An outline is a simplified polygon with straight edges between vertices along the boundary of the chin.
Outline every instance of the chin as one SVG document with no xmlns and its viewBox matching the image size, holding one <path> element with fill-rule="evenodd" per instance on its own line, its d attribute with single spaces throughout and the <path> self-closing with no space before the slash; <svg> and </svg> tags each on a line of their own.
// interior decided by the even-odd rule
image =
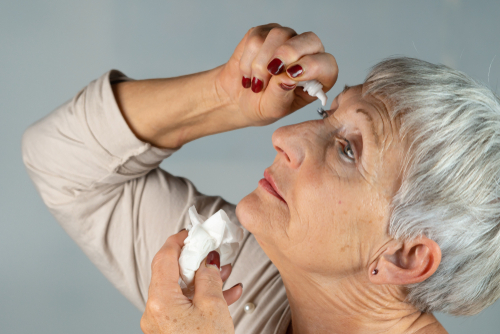
<svg viewBox="0 0 500 334">
<path fill-rule="evenodd" d="M 239 221 L 250 233 L 255 234 L 258 230 L 258 225 L 262 218 L 261 216 L 259 220 L 258 214 L 260 211 L 260 200 L 254 190 L 253 192 L 244 197 L 236 206 L 236 215 Z"/>
<path fill-rule="evenodd" d="M 248 231 L 254 235 L 261 245 L 264 243 L 270 245 L 275 245 L 277 241 L 287 239 L 286 230 L 290 218 L 288 213 L 284 212 L 283 207 L 279 199 L 275 199 L 272 195 L 259 188 L 258 188 L 241 200 L 236 207 L 236 215 L 239 221 Z"/>
</svg>

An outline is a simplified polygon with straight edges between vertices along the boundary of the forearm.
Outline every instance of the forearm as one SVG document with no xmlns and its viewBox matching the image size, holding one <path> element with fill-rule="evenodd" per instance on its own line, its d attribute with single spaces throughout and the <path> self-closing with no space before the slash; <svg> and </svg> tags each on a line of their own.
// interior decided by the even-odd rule
<svg viewBox="0 0 500 334">
<path fill-rule="evenodd" d="M 131 129 L 138 138 L 155 146 L 165 148 L 178 148 L 191 141 L 201 137 L 245 127 L 246 123 L 239 113 L 236 105 L 224 94 L 220 94 L 215 79 L 222 67 L 218 67 L 212 70 L 175 78 L 142 80 L 124 82 L 113 85 L 113 90 L 116 100 L 125 119 Z"/>
</svg>

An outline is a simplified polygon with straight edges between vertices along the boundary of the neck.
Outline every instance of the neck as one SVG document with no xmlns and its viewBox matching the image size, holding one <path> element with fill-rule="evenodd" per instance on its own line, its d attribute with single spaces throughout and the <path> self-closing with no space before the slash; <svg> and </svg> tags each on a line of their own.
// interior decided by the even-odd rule
<svg viewBox="0 0 500 334">
<path fill-rule="evenodd" d="M 322 333 L 330 333 L 335 334 L 348 333 L 352 334 L 361 333 L 418 333 L 421 329 L 440 325 L 432 314 L 422 313 L 409 304 L 404 302 L 405 294 L 398 286 L 381 286 L 370 284 L 367 278 L 360 274 L 339 278 L 324 277 L 303 272 L 295 268 L 290 272 L 279 269 L 286 289 L 292 315 L 293 334 Z M 288 332 L 292 332 L 291 327 Z"/>
</svg>

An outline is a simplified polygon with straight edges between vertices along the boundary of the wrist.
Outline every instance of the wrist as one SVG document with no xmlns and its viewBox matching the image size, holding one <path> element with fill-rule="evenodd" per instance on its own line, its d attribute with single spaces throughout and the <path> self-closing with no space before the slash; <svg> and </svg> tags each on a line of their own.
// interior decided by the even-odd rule
<svg viewBox="0 0 500 334">
<path fill-rule="evenodd" d="M 232 130 L 246 126 L 240 118 L 237 106 L 228 96 L 218 89 L 217 76 L 223 66 L 211 70 L 174 78 L 131 81 L 120 83 L 113 85 L 113 90 L 117 102 L 122 113 L 130 128 L 139 139 L 158 147 L 167 148 L 178 148 L 191 141 L 209 135 Z"/>
<path fill-rule="evenodd" d="M 184 112 L 178 115 L 175 128 L 176 147 L 179 147 L 189 142 L 205 136 L 229 131 L 249 126 L 248 121 L 241 113 L 238 105 L 222 88 L 218 79 L 225 65 L 222 65 L 211 70 L 190 75 L 185 77 L 185 82 L 181 85 L 182 89 L 182 97 L 189 103 L 184 108 Z"/>
</svg>

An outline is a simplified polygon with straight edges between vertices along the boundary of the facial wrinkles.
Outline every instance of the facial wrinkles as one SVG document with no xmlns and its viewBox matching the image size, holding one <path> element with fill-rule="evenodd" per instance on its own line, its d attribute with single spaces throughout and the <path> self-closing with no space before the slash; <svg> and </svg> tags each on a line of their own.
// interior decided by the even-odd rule
<svg viewBox="0 0 500 334">
<path fill-rule="evenodd" d="M 319 134 L 316 126 L 308 126 L 305 131 L 301 136 L 304 141 L 301 145 L 303 145 L 304 153 L 302 164 L 308 164 L 316 160 L 312 158 L 316 153 L 312 151 L 317 148 L 319 144 L 316 139 L 319 136 L 321 140 L 328 141 L 329 134 L 320 129 Z M 293 246 L 296 246 L 301 243 L 306 241 L 309 235 L 314 236 L 314 231 L 310 232 L 310 228 L 315 226 L 314 222 L 311 226 L 309 218 L 314 219 L 306 214 L 299 212 L 300 209 L 291 203 L 297 203 L 303 201 L 303 198 L 297 195 L 303 193 L 300 191 L 301 187 L 296 188 L 299 189 L 299 193 L 294 193 L 293 199 L 289 205 L 290 209 L 294 212 L 297 218 L 299 226 L 305 228 L 303 229 L 299 239 L 294 239 Z M 321 120 L 316 121 L 321 123 Z M 286 232 L 288 237 L 290 235 Z"/>
<path fill-rule="evenodd" d="M 357 157 L 356 167 L 363 179 L 369 184 L 373 185 L 376 176 L 374 167 L 371 162 L 371 154 L 376 145 L 365 145 L 375 141 L 368 139 L 372 136 L 365 135 L 362 137 L 363 143 L 363 148 L 360 156 Z M 337 117 L 337 113 L 341 107 L 339 104 L 339 108 L 332 114 L 324 120 L 327 125 L 334 130 L 330 130 L 331 136 L 330 142 L 332 147 L 335 147 L 335 154 L 339 154 L 336 147 L 337 143 L 336 135 L 345 132 L 346 126 L 344 126 L 342 120 Z M 351 110 L 348 110 L 339 115 L 341 118 L 355 117 Z M 352 109 L 357 110 L 356 106 L 350 106 L 349 109 Z M 342 164 L 344 171 L 347 167 L 343 164 Z M 351 142 L 351 146 L 355 144 Z"/>
<path fill-rule="evenodd" d="M 372 95 L 370 95 L 365 98 L 370 101 L 374 108 L 377 112 L 381 120 L 382 127 L 388 131 L 384 130 L 382 143 L 380 150 L 379 169 L 383 170 L 385 165 L 388 164 L 396 163 L 395 161 L 402 161 L 404 153 L 407 148 L 406 143 L 402 141 L 399 134 L 400 124 L 401 120 L 398 118 L 391 120 L 389 112 L 389 105 L 383 99 Z M 400 166 L 397 171 L 398 175 L 392 177 L 397 178 L 395 189 L 391 188 L 383 187 L 386 191 L 386 195 L 393 197 L 393 192 L 399 189 L 399 185 L 401 182 L 403 163 L 400 163 Z M 399 145 L 403 147 L 403 150 L 394 150 L 394 145 Z M 388 159 L 389 156 L 393 157 L 392 160 Z M 388 154 L 389 150 L 393 153 Z"/>
<path fill-rule="evenodd" d="M 367 162 L 371 163 L 371 167 L 364 166 L 367 171 L 371 171 L 372 176 L 371 180 L 373 185 L 379 181 L 380 181 L 381 175 L 377 175 L 377 171 L 384 171 L 384 164 L 387 163 L 385 157 L 387 152 L 395 141 L 394 133 L 397 133 L 396 125 L 391 121 L 386 103 L 379 97 L 371 95 L 363 96 L 363 92 L 359 107 L 356 111 L 365 115 L 366 119 L 371 127 L 372 132 L 378 133 L 380 135 L 363 136 L 363 140 L 368 143 L 368 138 L 373 137 L 373 149 L 368 152 L 372 159 L 368 159 L 360 160 L 363 164 Z M 377 124 L 379 128 L 379 131 L 374 130 Z M 376 139 L 381 138 L 381 143 Z M 367 154 L 363 155 L 366 159 Z"/>
<path fill-rule="evenodd" d="M 378 114 L 380 120 L 382 131 L 381 133 L 383 138 L 382 152 L 386 150 L 390 146 L 394 139 L 394 134 L 395 130 L 393 122 L 391 122 L 388 105 L 386 103 L 383 99 L 377 96 L 373 95 L 364 95 L 365 85 L 363 85 L 362 90 L 363 99 L 370 103 Z M 387 134 L 386 131 L 386 123 L 388 123 L 387 130 Z"/>
</svg>

